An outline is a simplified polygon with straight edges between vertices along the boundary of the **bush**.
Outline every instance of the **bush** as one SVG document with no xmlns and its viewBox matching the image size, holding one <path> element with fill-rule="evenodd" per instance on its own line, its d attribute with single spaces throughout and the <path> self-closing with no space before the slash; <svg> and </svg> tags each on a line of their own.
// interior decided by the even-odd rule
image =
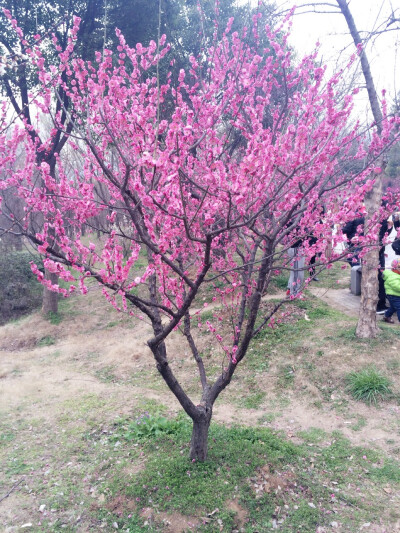
<svg viewBox="0 0 400 533">
<path fill-rule="evenodd" d="M 391 394 L 390 381 L 384 376 L 374 367 L 367 367 L 357 372 L 355 371 L 349 374 L 346 379 L 347 383 L 347 389 L 352 395 L 354 399 L 363 401 L 369 404 L 376 404 L 379 399 L 383 399 Z"/>
<path fill-rule="evenodd" d="M 26 251 L 21 252 L 9 252 L 0 254 L 0 324 L 3 324 L 9 320 L 17 318 L 22 315 L 30 312 L 40 306 L 42 290 L 40 285 L 37 281 L 35 275 L 32 273 L 29 262 L 33 260 L 39 265 L 41 260 Z"/>
</svg>

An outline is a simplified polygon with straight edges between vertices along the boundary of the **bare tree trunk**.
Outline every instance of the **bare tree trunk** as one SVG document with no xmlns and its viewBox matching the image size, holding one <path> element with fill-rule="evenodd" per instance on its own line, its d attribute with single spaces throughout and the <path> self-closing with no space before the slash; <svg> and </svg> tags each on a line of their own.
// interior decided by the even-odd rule
<svg viewBox="0 0 400 533">
<path fill-rule="evenodd" d="M 362 274 L 361 299 L 358 323 L 356 330 L 356 335 L 361 338 L 375 338 L 379 332 L 376 320 L 376 307 L 378 300 L 378 280 L 379 258 L 379 251 L 377 247 L 373 247 L 362 259 Z M 365 222 L 365 226 L 379 207 L 381 202 L 382 192 L 382 180 L 378 177 L 374 187 L 365 197 L 365 206 L 367 210 L 367 216 Z"/>
<path fill-rule="evenodd" d="M 372 250 L 363 258 L 362 267 L 362 275 L 361 298 L 358 323 L 356 331 L 357 336 L 363 338 L 372 338 L 377 336 L 378 330 L 376 319 L 376 306 L 378 299 L 378 267 L 379 263 L 378 254 L 378 248 Z M 369 101 L 379 135 L 382 129 L 382 114 L 368 60 L 364 49 L 361 49 L 360 56 L 361 66 L 367 89 Z M 373 189 L 367 196 L 365 200 L 365 206 L 368 213 L 364 223 L 365 228 L 373 215 L 380 209 L 382 197 L 382 175 L 380 174 L 375 176 L 375 183 Z M 356 47 L 362 46 L 363 44 L 352 15 L 348 6 L 347 0 L 336 0 L 339 7 L 344 17 Z"/>
<path fill-rule="evenodd" d="M 43 288 L 42 312 L 45 314 L 51 313 L 58 313 L 58 293 L 50 291 L 45 287 Z M 47 270 L 45 270 L 45 279 L 50 280 L 52 284 L 57 284 L 58 280 L 57 274 L 51 273 Z"/>
<path fill-rule="evenodd" d="M 201 462 L 205 461 L 207 457 L 208 447 L 208 435 L 212 414 L 212 408 L 204 408 L 199 417 L 193 420 L 193 427 L 190 448 L 190 459 Z"/>
</svg>

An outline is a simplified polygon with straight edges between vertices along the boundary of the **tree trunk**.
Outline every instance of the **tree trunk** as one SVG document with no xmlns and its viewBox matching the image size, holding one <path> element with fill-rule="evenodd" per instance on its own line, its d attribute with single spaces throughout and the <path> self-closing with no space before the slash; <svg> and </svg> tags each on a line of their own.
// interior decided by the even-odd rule
<svg viewBox="0 0 400 533">
<path fill-rule="evenodd" d="M 362 270 L 361 297 L 359 317 L 356 332 L 357 337 L 362 338 L 375 338 L 379 332 L 376 320 L 376 308 L 378 300 L 378 280 L 379 258 L 379 251 L 376 246 L 362 258 Z M 380 208 L 382 193 L 382 181 L 378 175 L 376 181 L 372 190 L 365 196 L 365 206 L 367 210 L 367 216 L 365 220 L 364 227 L 366 228 L 370 219 Z"/>
<path fill-rule="evenodd" d="M 361 338 L 373 338 L 377 336 L 379 330 L 376 323 L 376 304 L 378 300 L 378 249 L 374 249 L 363 258 L 362 267 L 362 274 L 361 297 L 359 316 L 356 332 L 357 336 Z M 347 0 L 336 0 L 339 7 L 345 19 L 355 45 L 359 50 L 359 54 L 363 76 L 365 81 L 368 94 L 369 101 L 379 135 L 381 135 L 383 118 L 368 59 L 365 52 L 361 38 L 350 10 Z M 365 221 L 365 227 L 373 214 L 380 208 L 382 196 L 382 178 L 379 174 L 376 179 L 373 189 L 365 199 L 365 204 L 367 209 L 368 215 Z"/>
<path fill-rule="evenodd" d="M 193 426 L 191 442 L 190 447 L 190 459 L 196 461 L 203 462 L 207 459 L 208 443 L 208 435 L 210 423 L 211 422 L 212 410 L 211 408 L 206 408 L 197 419 L 193 419 Z"/>
<path fill-rule="evenodd" d="M 45 286 L 43 289 L 42 312 L 46 315 L 51 312 L 56 314 L 58 311 L 58 293 L 48 290 Z M 50 280 L 52 284 L 57 284 L 58 280 L 57 274 L 51 273 L 47 270 L 45 270 L 45 279 Z"/>
</svg>

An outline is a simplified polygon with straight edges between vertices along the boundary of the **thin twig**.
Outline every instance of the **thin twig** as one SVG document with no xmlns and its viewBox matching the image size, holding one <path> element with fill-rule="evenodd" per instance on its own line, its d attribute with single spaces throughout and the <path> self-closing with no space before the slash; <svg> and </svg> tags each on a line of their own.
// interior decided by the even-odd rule
<svg viewBox="0 0 400 533">
<path fill-rule="evenodd" d="M 8 497 L 22 482 L 25 478 L 24 477 L 21 479 L 15 484 L 13 486 L 7 494 L 1 498 L 0 499 L 0 503 Z"/>
</svg>

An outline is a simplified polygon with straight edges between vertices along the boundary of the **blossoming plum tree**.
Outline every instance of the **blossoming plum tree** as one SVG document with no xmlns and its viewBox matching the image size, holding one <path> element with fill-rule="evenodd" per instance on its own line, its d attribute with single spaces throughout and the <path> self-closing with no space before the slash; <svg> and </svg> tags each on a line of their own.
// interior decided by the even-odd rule
<svg viewBox="0 0 400 533">
<path fill-rule="evenodd" d="M 154 335 L 147 341 L 159 372 L 194 424 L 189 458 L 202 461 L 207 457 L 207 438 L 214 403 L 230 380 L 260 330 L 278 319 L 283 300 L 267 313 L 262 306 L 262 298 L 276 270 L 290 268 L 285 252 L 295 241 L 302 240 L 303 253 L 309 257 L 320 251 L 320 264 L 328 266 L 341 255 L 334 248 L 344 237 L 331 231 L 333 224 L 353 218 L 374 179 L 374 165 L 389 138 L 390 122 L 383 121 L 383 135 L 373 135 L 368 152 L 357 125 L 348 125 L 353 97 L 335 98 L 341 74 L 325 79 L 325 68 L 317 65 L 315 54 L 295 62 L 282 26 L 274 30 L 265 27 L 269 45 L 261 51 L 250 48 L 243 37 L 227 28 L 222 39 L 201 58 L 190 57 L 191 72 L 181 71 L 178 84 L 174 87 L 169 79 L 162 87 L 156 74 L 158 65 L 169 52 L 164 37 L 157 43 L 129 48 L 120 32 L 118 51 L 98 53 L 95 65 L 73 56 L 73 43 L 80 20 L 76 20 L 67 49 L 59 54 L 60 64 L 47 66 L 38 46 L 29 49 L 30 61 L 37 68 L 41 87 L 33 98 L 40 113 L 53 117 L 54 133 L 67 130 L 70 147 L 83 155 L 83 166 L 68 172 L 58 155 L 56 176 L 46 163 L 36 164 L 34 138 L 16 126 L 11 136 L 2 136 L 0 147 L 3 175 L 1 185 L 25 201 L 25 217 L 13 221 L 13 228 L 28 238 L 43 256 L 45 267 L 66 282 L 62 287 L 50 283 L 35 264 L 31 266 L 43 284 L 66 297 L 78 290 L 86 294 L 89 279 L 99 283 L 106 299 L 119 310 L 150 321 Z M 196 403 L 183 388 L 171 366 L 165 339 L 179 328 L 198 369 L 201 397 Z M 203 318 L 197 310 L 206 286 L 213 289 L 213 318 L 203 325 L 212 333 L 225 358 L 218 378 L 211 380 L 196 340 L 196 332 Z M 93 228 L 99 214 L 106 214 L 108 223 L 97 229 L 102 233 L 101 242 L 85 244 L 82 235 L 85 228 Z M 11 172 L 12 149 L 18 143 L 25 147 L 25 166 Z M 71 106 L 54 113 L 61 89 L 68 95 Z M 42 229 L 36 233 L 30 221 L 39 214 L 43 217 Z M 135 266 L 141 253 L 148 263 L 142 272 Z M 377 233 L 377 220 L 371 222 L 370 234 Z M 255 16 L 253 32 L 262 24 Z M 318 241 L 311 245 L 308 238 L 312 234 Z M 60 121 L 61 113 L 67 113 L 68 121 Z M 333 242 L 333 250 L 328 254 L 327 242 Z M 127 241 L 130 252 L 123 253 Z M 73 236 L 65 227 L 73 227 Z"/>
</svg>

